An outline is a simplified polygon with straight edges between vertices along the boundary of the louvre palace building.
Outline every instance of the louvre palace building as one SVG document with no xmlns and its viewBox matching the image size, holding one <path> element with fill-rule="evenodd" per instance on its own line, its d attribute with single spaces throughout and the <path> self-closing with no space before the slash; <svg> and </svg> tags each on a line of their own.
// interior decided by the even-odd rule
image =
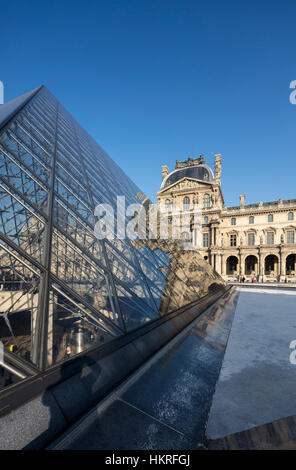
<svg viewBox="0 0 296 470">
<path fill-rule="evenodd" d="M 240 205 L 231 207 L 225 207 L 221 183 L 221 155 L 217 154 L 215 158 L 215 172 L 207 165 L 203 155 L 199 158 L 190 158 L 182 162 L 177 161 L 175 170 L 169 172 L 168 166 L 162 166 L 162 182 L 161 187 L 157 194 L 157 204 L 169 212 L 175 207 L 190 214 L 194 204 L 199 204 L 202 208 L 202 233 L 200 250 L 203 256 L 226 281 L 236 281 L 243 277 L 248 281 L 271 282 L 296 282 L 296 256 L 295 231 L 296 199 L 270 202 L 260 202 L 256 204 L 245 204 L 245 195 L 240 194 Z M 192 223 L 184 234 L 196 247 L 196 229 Z"/>
</svg>

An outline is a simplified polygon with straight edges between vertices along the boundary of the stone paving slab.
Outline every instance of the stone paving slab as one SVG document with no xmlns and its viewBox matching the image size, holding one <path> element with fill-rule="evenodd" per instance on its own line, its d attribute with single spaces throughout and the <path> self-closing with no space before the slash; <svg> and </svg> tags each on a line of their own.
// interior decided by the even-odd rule
<svg viewBox="0 0 296 470">
<path fill-rule="evenodd" d="M 269 290 L 251 291 L 242 287 L 230 335 L 207 426 L 207 436 L 211 439 L 217 439 L 296 414 L 295 392 L 296 388 L 296 365 L 291 364 L 289 359 L 291 351 L 289 347 L 292 340 L 296 339 L 296 292 L 286 291 L 277 292 Z"/>
</svg>

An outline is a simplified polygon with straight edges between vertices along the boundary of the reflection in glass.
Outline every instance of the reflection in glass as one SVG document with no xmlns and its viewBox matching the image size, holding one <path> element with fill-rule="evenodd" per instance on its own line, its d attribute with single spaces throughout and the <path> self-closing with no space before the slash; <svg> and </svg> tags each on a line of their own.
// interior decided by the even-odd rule
<svg viewBox="0 0 296 470">
<path fill-rule="evenodd" d="M 39 367 L 44 367 L 44 354 L 48 367 L 88 350 L 105 344 L 114 338 L 154 320 L 196 299 L 203 290 L 198 287 L 204 273 L 199 266 L 193 268 L 201 277 L 193 282 L 191 272 L 186 268 L 192 255 L 187 253 L 187 258 L 164 240 L 127 240 L 99 241 L 94 237 L 95 213 L 96 204 L 111 203 L 116 214 L 117 196 L 125 196 L 126 206 L 139 202 L 140 189 L 127 177 L 121 169 L 74 119 L 45 87 L 40 87 L 18 113 L 5 124 L 0 122 L 0 337 L 6 352 L 32 365 L 32 356 Z M 0 368 L 0 390 L 21 378 Z M 41 325 L 48 334 L 43 336 L 36 325 Z M 205 179 L 205 169 L 201 166 L 197 170 Z"/>
<path fill-rule="evenodd" d="M 48 353 L 48 365 L 59 363 L 92 347 L 104 344 L 110 340 L 118 334 L 111 324 L 106 323 L 102 316 L 97 316 L 74 296 L 67 294 L 59 285 L 54 284 L 50 293 L 49 316 Z"/>
<path fill-rule="evenodd" d="M 39 291 L 40 275 L 39 271 L 29 263 L 14 250 L 2 242 L 0 242 L 0 339 L 7 350 L 11 351 L 27 361 L 31 361 L 32 344 L 34 340 L 35 329 L 35 324 L 37 312 Z"/>
</svg>

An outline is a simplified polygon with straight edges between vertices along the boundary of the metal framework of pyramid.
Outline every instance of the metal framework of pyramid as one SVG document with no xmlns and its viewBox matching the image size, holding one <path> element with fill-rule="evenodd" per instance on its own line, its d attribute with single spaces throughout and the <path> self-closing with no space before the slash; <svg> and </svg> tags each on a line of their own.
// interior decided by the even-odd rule
<svg viewBox="0 0 296 470">
<path fill-rule="evenodd" d="M 127 204 L 139 202 L 136 196 L 140 190 L 64 108 L 46 88 L 42 86 L 0 107 L 0 337 L 9 358 L 18 370 L 41 371 L 93 347 L 107 343 L 114 338 L 159 317 L 161 308 L 170 295 L 168 280 L 178 275 L 170 272 L 170 257 L 160 249 L 152 250 L 147 246 L 133 244 L 128 240 L 108 240 L 98 241 L 94 235 L 95 207 L 100 203 L 108 203 L 115 207 L 118 195 L 125 195 Z M 5 372 L 0 389 L 22 378 L 22 372 L 5 379 Z M 181 295 L 185 287 L 184 280 L 179 279 L 177 285 Z M 178 303 L 166 302 L 168 312 L 178 307 Z"/>
</svg>

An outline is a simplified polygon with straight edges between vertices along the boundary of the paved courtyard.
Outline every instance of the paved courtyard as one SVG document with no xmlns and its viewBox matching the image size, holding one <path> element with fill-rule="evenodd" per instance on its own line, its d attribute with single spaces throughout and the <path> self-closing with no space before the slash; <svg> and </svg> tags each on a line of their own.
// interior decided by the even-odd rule
<svg viewBox="0 0 296 470">
<path fill-rule="evenodd" d="M 209 439 L 214 439 L 238 432 L 282 418 L 296 414 L 296 402 L 295 398 L 296 382 L 296 365 L 291 364 L 289 359 L 291 351 L 289 347 L 292 340 L 296 339 L 296 290 L 271 290 L 263 288 L 255 290 L 241 287 L 240 293 L 223 363 L 213 400 L 207 428 L 207 435 Z"/>
</svg>

